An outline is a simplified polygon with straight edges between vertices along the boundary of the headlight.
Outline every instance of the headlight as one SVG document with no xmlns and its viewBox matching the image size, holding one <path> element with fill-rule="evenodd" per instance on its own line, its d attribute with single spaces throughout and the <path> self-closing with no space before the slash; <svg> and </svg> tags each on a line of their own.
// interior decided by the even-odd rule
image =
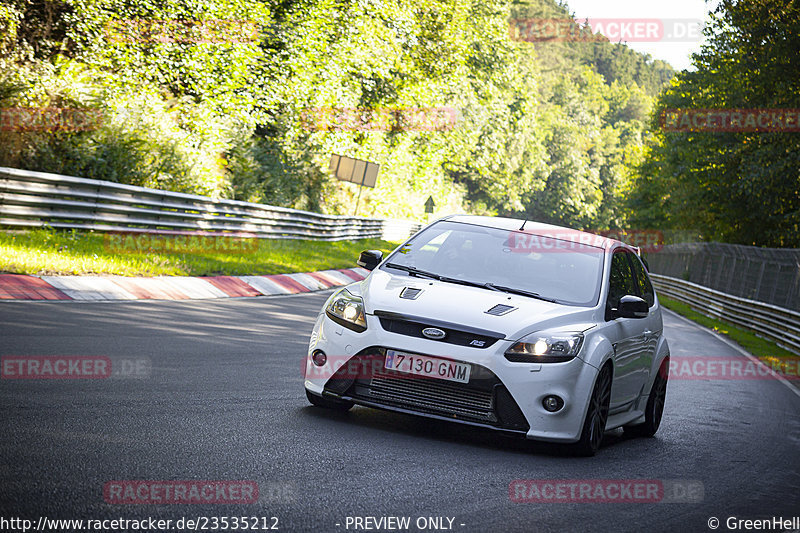
<svg viewBox="0 0 800 533">
<path fill-rule="evenodd" d="M 335 295 L 326 309 L 326 314 L 332 320 L 352 330 L 359 332 L 365 331 L 367 327 L 364 314 L 364 309 L 363 300 L 359 297 L 354 296 L 345 289 Z"/>
<path fill-rule="evenodd" d="M 505 353 L 506 359 L 513 362 L 538 362 L 542 363 L 561 362 L 571 360 L 578 354 L 584 339 L 583 332 L 552 332 L 544 331 L 530 334 L 512 345 Z"/>
</svg>

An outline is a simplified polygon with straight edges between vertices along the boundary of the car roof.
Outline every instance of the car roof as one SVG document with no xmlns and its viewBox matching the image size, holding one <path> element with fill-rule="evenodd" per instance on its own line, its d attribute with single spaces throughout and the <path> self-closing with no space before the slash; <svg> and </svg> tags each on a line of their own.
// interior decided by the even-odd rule
<svg viewBox="0 0 800 533">
<path fill-rule="evenodd" d="M 634 252 L 636 249 L 620 241 L 599 235 L 570 228 L 523 219 L 472 215 L 455 215 L 442 219 L 450 221 L 514 231 L 519 231 L 524 222 L 524 233 L 535 235 L 543 234 L 555 238 L 561 238 L 581 242 L 608 250 L 616 246 L 621 246 Z"/>
</svg>

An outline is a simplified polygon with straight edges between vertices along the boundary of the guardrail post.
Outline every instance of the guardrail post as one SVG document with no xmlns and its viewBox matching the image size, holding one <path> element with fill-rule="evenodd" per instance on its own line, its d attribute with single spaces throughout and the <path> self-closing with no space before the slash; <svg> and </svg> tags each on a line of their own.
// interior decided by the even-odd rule
<svg viewBox="0 0 800 533">
<path fill-rule="evenodd" d="M 754 300 L 760 300 L 761 292 L 761 287 L 763 279 L 763 276 L 765 268 L 765 263 L 762 262 L 760 266 L 758 277 L 755 288 L 754 293 L 755 291 Z"/>
<path fill-rule="evenodd" d="M 800 261 L 796 265 L 796 269 L 794 278 L 791 290 L 787 292 L 785 302 L 787 307 L 789 306 L 795 296 L 800 297 Z"/>
</svg>

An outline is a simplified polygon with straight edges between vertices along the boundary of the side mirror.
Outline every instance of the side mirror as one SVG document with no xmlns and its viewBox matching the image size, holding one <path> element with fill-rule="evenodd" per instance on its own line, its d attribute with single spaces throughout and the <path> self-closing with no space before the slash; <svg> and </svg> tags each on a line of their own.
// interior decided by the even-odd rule
<svg viewBox="0 0 800 533">
<path fill-rule="evenodd" d="M 631 295 L 625 295 L 620 300 L 615 314 L 619 317 L 626 318 L 646 318 L 649 313 L 649 307 L 646 301 L 637 296 Z"/>
<path fill-rule="evenodd" d="M 379 250 L 366 250 L 361 252 L 360 256 L 357 262 L 358 265 L 368 270 L 372 271 L 379 265 L 383 258 L 383 252 Z"/>
</svg>

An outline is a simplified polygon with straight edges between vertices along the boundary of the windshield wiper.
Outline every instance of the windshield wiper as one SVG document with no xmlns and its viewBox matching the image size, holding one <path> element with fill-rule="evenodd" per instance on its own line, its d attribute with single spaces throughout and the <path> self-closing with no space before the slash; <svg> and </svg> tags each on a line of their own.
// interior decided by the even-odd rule
<svg viewBox="0 0 800 533">
<path fill-rule="evenodd" d="M 407 272 L 411 275 L 416 276 L 427 277 L 439 281 L 481 288 L 486 288 L 484 283 L 476 282 L 449 277 L 418 269 L 415 267 L 411 267 L 394 263 L 388 263 L 384 266 L 397 269 Z"/>
<path fill-rule="evenodd" d="M 509 293 L 526 296 L 553 303 L 558 303 L 557 300 L 542 296 L 539 294 L 531 291 L 498 285 L 491 283 L 481 283 L 444 276 L 412 267 L 393 263 L 388 263 L 384 266 L 408 272 L 412 276 L 426 277 L 440 281 L 476 287 L 496 291 Z"/>
<path fill-rule="evenodd" d="M 410 275 L 422 277 L 426 277 L 438 280 L 442 280 L 443 277 L 437 274 L 418 269 L 415 267 L 411 267 L 394 263 L 388 263 L 384 265 L 384 266 L 404 271 L 409 273 Z"/>
<path fill-rule="evenodd" d="M 482 285 L 482 286 L 488 289 L 526 296 L 549 302 L 554 303 L 558 303 L 557 300 L 550 298 L 542 296 L 535 292 L 515 288 L 492 284 L 493 283 L 486 283 Z"/>
</svg>

